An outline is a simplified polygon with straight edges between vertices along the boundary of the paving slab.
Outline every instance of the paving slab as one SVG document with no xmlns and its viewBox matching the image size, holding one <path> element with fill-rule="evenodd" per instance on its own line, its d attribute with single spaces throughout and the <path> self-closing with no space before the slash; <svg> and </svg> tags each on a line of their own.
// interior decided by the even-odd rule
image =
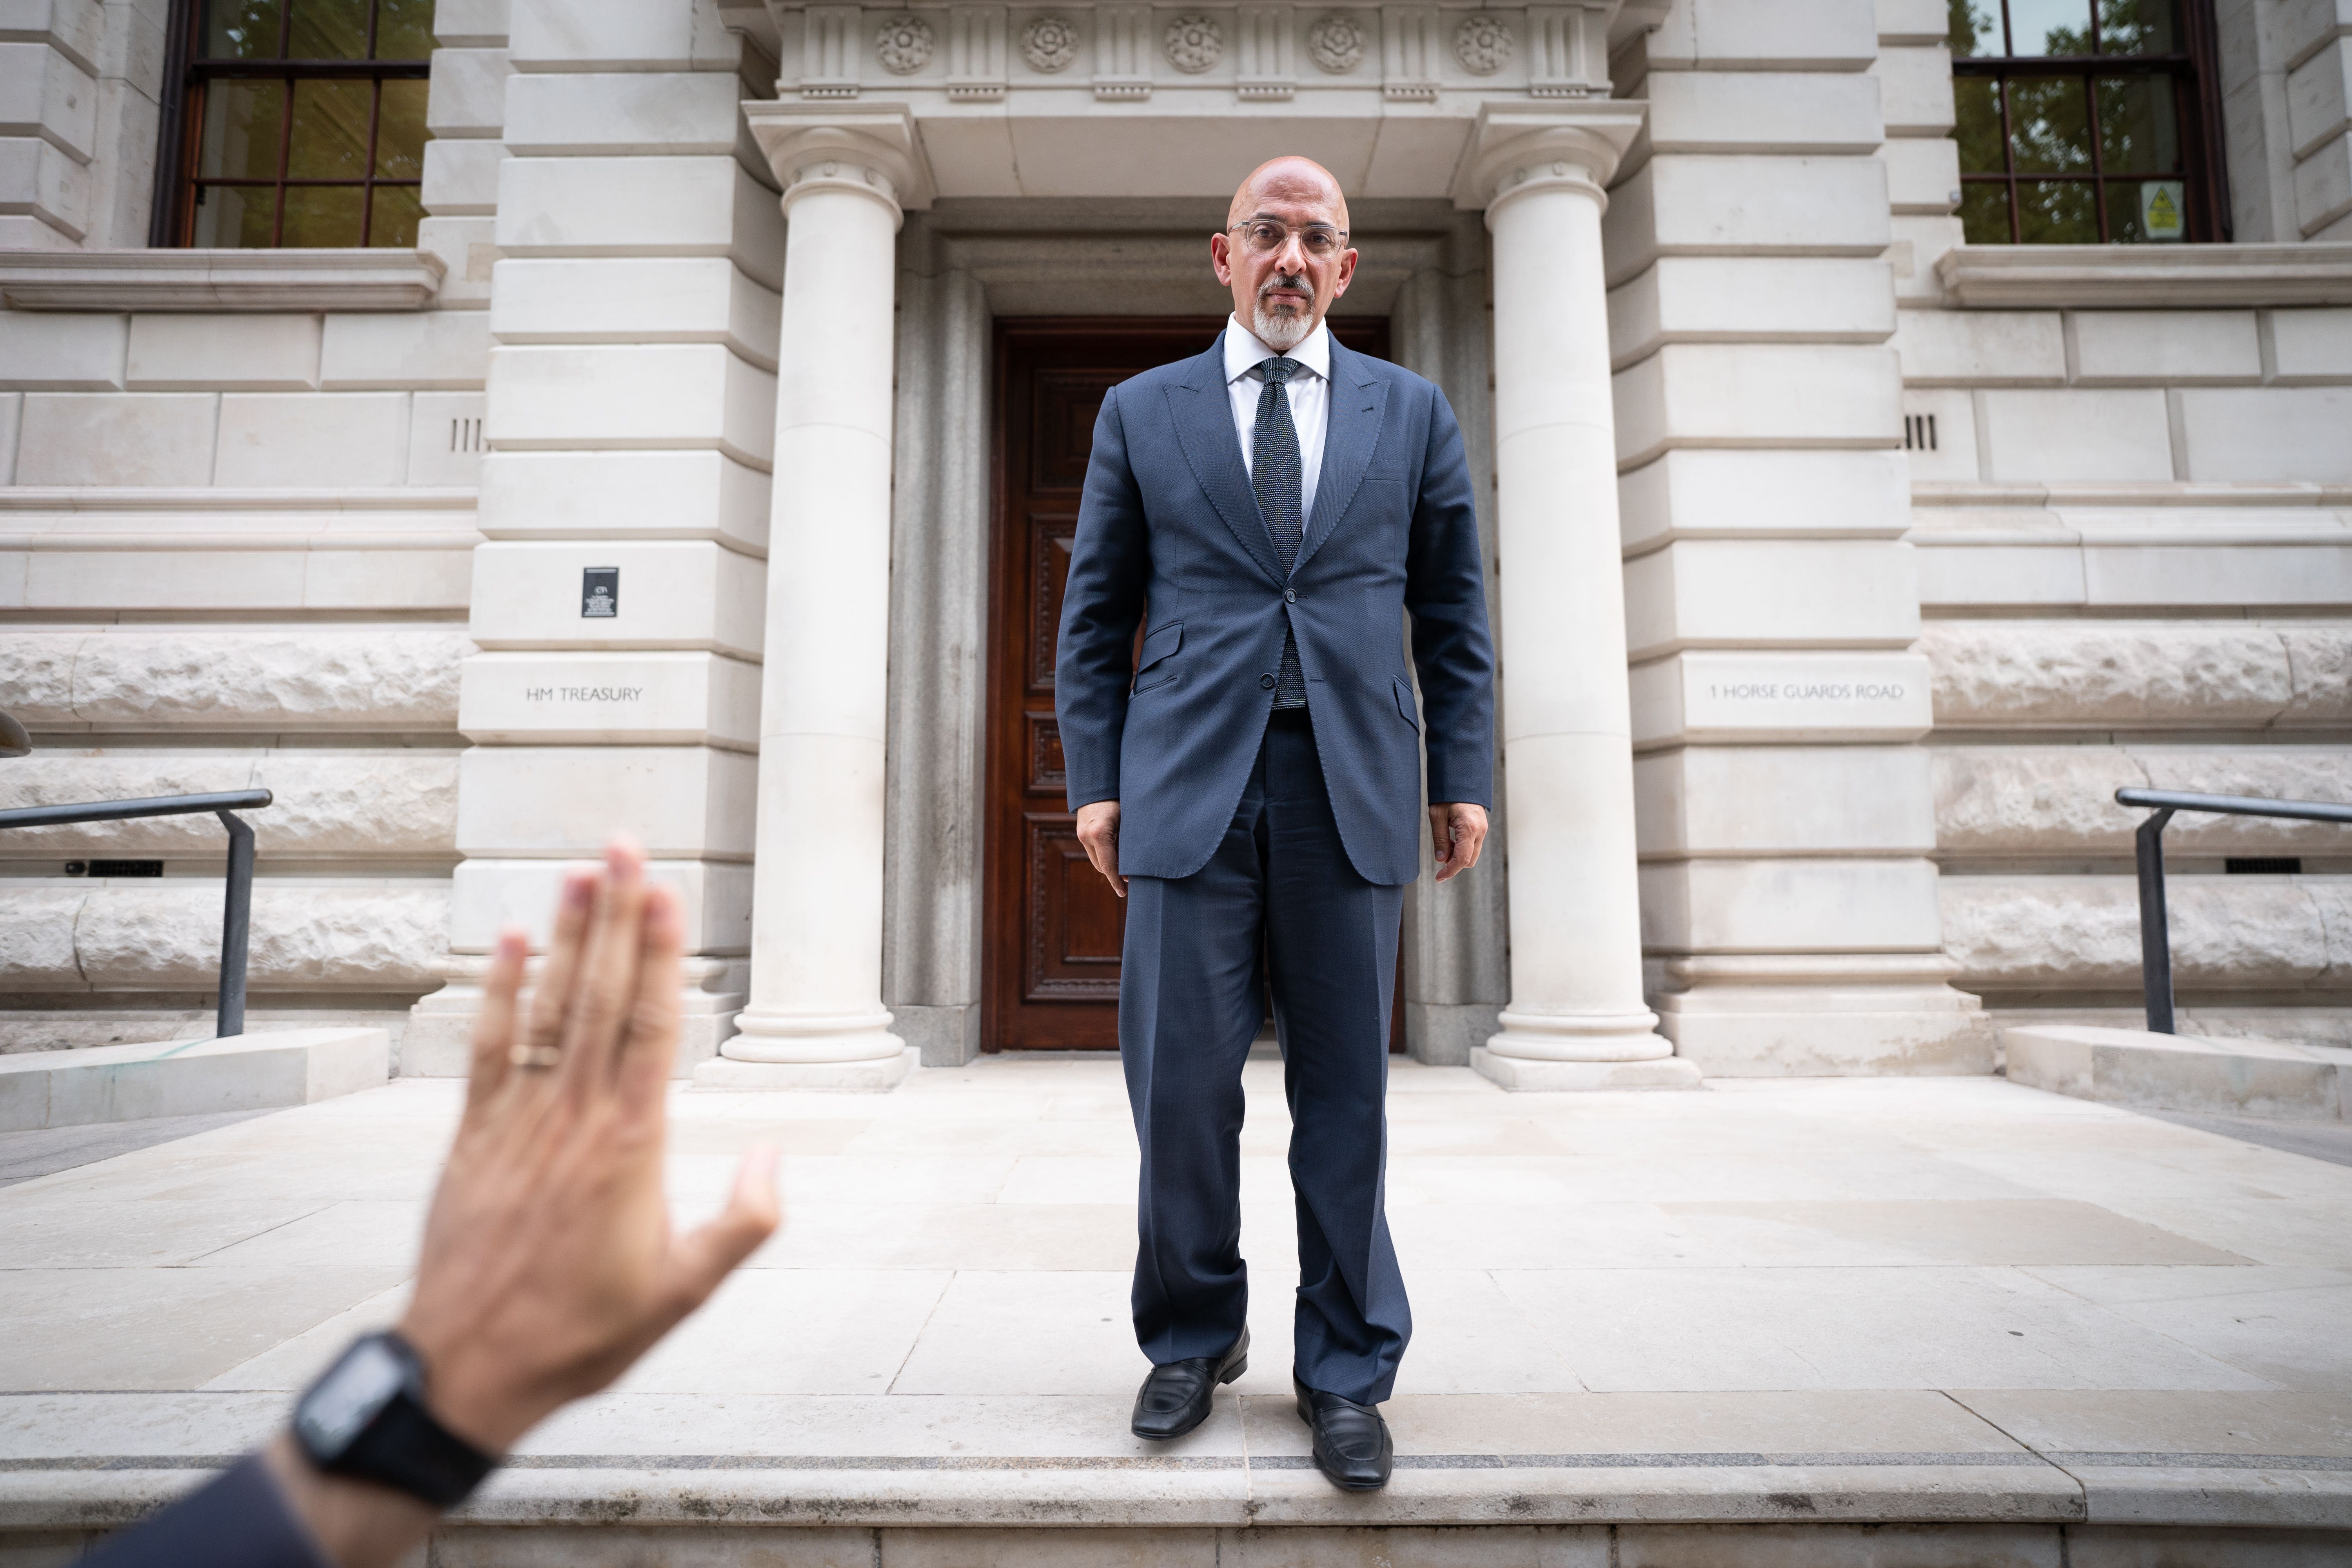
<svg viewBox="0 0 2352 1568">
<path fill-rule="evenodd" d="M 440 1563 L 738 1562 L 752 1528 L 764 1563 L 909 1565 L 1098 1563 L 1609 1564 L 2053 1563 L 2134 1562 L 2131 1531 L 2263 1530 L 2282 1547 L 2352 1531 L 2351 1169 L 1997 1079 L 1751 1081 L 1689 1094 L 1509 1095 L 1465 1069 L 1395 1066 L 1391 1218 L 1418 1323 L 1390 1409 L 1400 1468 L 1386 1494 L 1338 1494 L 1317 1473 L 1287 1391 L 1294 1247 L 1278 1063 L 1245 1068 L 1243 1247 L 1254 1268 L 1253 1366 L 1188 1439 L 1146 1446 L 1125 1429 L 1141 1362 L 1126 1319 L 1135 1151 L 1115 1062 L 991 1060 L 869 1097 L 675 1089 L 671 1202 L 681 1225 L 714 1212 L 746 1147 L 779 1142 L 787 1226 L 709 1305 L 614 1387 L 547 1422 L 436 1544 Z M 460 1086 L 416 1079 L 182 1137 L 0 1188 L 0 1310 L 12 1325 L 0 1395 L 0 1562 L 137 1515 L 267 1436 L 298 1390 L 356 1333 L 396 1319 Z"/>
</svg>

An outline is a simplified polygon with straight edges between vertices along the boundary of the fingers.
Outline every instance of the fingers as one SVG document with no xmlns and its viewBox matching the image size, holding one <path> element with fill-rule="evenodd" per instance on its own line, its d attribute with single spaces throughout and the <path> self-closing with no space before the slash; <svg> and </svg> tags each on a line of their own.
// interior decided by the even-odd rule
<svg viewBox="0 0 2352 1568">
<path fill-rule="evenodd" d="M 573 1000 L 565 1016 L 561 1070 L 576 1090 L 609 1087 L 622 1036 L 636 994 L 646 890 L 643 852 L 634 843 L 615 837 L 606 848 L 606 871 L 596 889 Z"/>
<path fill-rule="evenodd" d="M 498 934 L 492 963 L 483 983 L 484 1000 L 473 1037 L 467 1108 L 468 1115 L 488 1101 L 510 1070 L 509 1053 L 514 1041 L 519 993 L 528 951 L 528 938 L 522 931 L 509 927 Z"/>
<path fill-rule="evenodd" d="M 534 1050 L 554 1050 L 562 1045 L 565 1021 L 596 895 L 598 878 L 595 872 L 576 869 L 564 875 L 550 948 L 535 987 L 524 1044 Z"/>
<path fill-rule="evenodd" d="M 782 1214 L 776 1189 L 777 1150 L 762 1144 L 750 1151 L 740 1168 L 728 1206 L 716 1219 L 676 1240 L 672 1257 L 680 1316 L 700 1305 L 727 1276 L 776 1230 Z"/>
<path fill-rule="evenodd" d="M 626 1106 L 658 1118 L 662 1111 L 662 1090 L 674 1064 L 681 1026 L 683 910 L 675 889 L 654 885 L 646 889 L 640 931 L 636 988 L 619 1049 L 618 1080 Z"/>
</svg>

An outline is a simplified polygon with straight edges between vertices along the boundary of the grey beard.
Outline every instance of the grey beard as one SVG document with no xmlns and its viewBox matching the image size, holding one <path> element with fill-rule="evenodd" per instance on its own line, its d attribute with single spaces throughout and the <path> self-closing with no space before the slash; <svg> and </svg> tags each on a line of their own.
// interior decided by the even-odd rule
<svg viewBox="0 0 2352 1568">
<path fill-rule="evenodd" d="M 1253 302 L 1253 330 L 1261 342 L 1280 353 L 1286 353 L 1311 333 L 1315 323 L 1307 314 L 1278 315 L 1267 309 L 1262 296 Z M 1277 277 L 1268 281 L 1267 288 L 1279 286 L 1302 287 L 1305 279 Z"/>
</svg>

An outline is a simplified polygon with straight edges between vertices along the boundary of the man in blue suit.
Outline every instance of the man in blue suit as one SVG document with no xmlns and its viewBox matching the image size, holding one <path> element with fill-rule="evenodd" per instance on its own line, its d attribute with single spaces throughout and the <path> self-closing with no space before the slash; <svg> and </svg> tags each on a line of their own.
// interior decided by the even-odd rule
<svg viewBox="0 0 2352 1568">
<path fill-rule="evenodd" d="M 1113 387 L 1097 419 L 1066 587 L 1056 669 L 1057 715 L 1077 834 L 1096 867 L 1128 902 L 1119 1014 L 1120 1049 L 1142 1156 L 1133 1321 L 1152 1368 L 1137 1398 L 1132 1430 L 1148 1438 L 1177 1437 L 1207 1417 L 1214 1388 L 1245 1371 L 1247 1276 L 1239 1250 L 1238 1136 L 1244 1111 L 1240 1077 L 1269 986 L 1286 1067 L 1301 1276 L 1296 1301 L 1294 1388 L 1324 1474 L 1351 1490 L 1384 1486 L 1391 1466 L 1383 1403 L 1412 1331 L 1408 1301 L 1384 1215 L 1385 1075 L 1403 887 L 1418 877 L 1424 793 L 1439 881 L 1476 864 L 1491 799 L 1493 668 L 1470 470 L 1454 414 L 1432 383 L 1333 342 L 1323 319 L 1355 271 L 1345 197 L 1333 175 L 1307 159 L 1285 156 L 1252 172 L 1209 248 L 1234 315 L 1208 352 Z"/>
</svg>

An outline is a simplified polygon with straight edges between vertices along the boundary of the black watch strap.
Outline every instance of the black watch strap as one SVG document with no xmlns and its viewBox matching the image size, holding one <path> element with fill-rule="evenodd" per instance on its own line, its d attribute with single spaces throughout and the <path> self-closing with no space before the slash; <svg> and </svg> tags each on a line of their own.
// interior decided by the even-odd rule
<svg viewBox="0 0 2352 1568">
<path fill-rule="evenodd" d="M 373 1423 L 357 1437 L 331 1469 L 394 1487 L 445 1510 L 464 1500 L 494 1468 L 497 1461 L 446 1429 L 417 1401 L 404 1394 L 389 1402 Z"/>
<path fill-rule="evenodd" d="M 374 1336 L 405 1365 L 405 1388 L 389 1397 L 340 1453 L 329 1458 L 311 1455 L 323 1470 L 389 1486 L 444 1510 L 461 1501 L 496 1468 L 498 1461 L 439 1424 L 424 1403 L 425 1368 L 415 1348 L 394 1332 Z"/>
</svg>

